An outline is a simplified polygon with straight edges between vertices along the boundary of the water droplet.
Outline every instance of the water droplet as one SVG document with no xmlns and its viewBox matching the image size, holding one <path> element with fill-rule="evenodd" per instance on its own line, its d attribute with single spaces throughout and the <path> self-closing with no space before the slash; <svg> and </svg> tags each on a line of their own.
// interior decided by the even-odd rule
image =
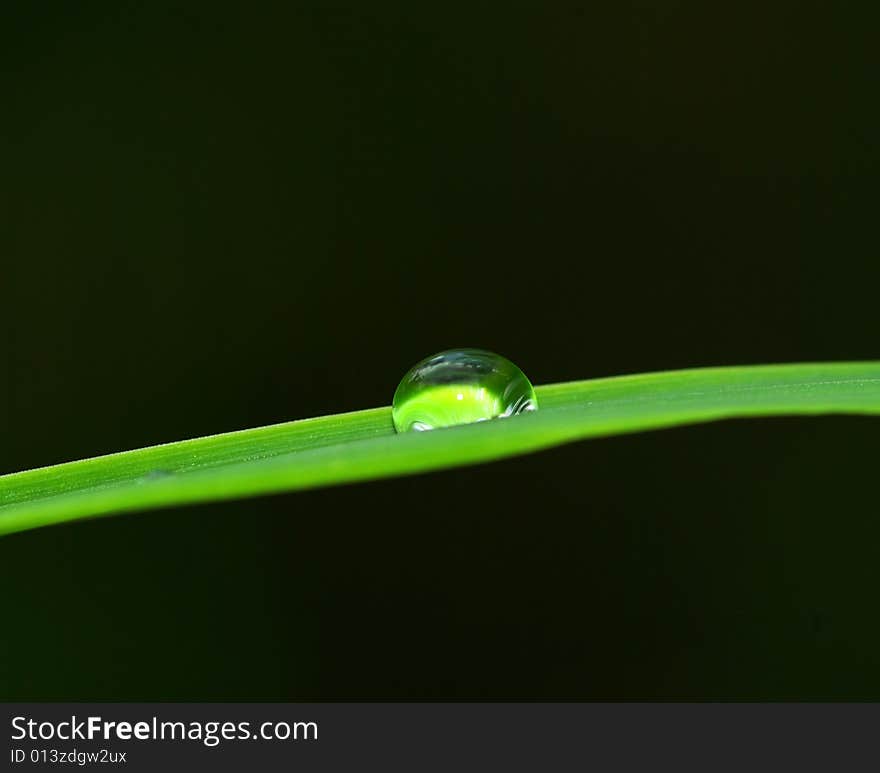
<svg viewBox="0 0 880 773">
<path fill-rule="evenodd" d="M 148 471 L 141 476 L 140 481 L 142 483 L 146 483 L 170 477 L 173 474 L 168 470 L 157 468 Z"/>
<path fill-rule="evenodd" d="M 537 399 L 531 383 L 517 366 L 502 356 L 481 349 L 456 349 L 438 353 L 419 362 L 408 371 L 399 384 L 393 398 L 392 417 L 397 432 L 421 431 L 505 417 L 537 409 Z"/>
</svg>

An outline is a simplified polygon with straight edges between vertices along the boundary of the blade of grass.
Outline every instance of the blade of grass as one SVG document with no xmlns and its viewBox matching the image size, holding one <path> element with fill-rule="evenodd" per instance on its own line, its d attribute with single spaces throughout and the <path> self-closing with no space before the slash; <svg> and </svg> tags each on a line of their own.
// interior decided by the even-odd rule
<svg viewBox="0 0 880 773">
<path fill-rule="evenodd" d="M 165 506 L 242 497 L 423 472 L 499 459 L 582 439 L 730 418 L 829 413 L 880 414 L 880 361 L 732 367 L 674 371 L 537 386 L 539 411 L 510 418 L 422 433 L 394 434 L 389 408 L 377 408 L 182 441 L 0 476 L 0 535 L 76 519 Z"/>
</svg>

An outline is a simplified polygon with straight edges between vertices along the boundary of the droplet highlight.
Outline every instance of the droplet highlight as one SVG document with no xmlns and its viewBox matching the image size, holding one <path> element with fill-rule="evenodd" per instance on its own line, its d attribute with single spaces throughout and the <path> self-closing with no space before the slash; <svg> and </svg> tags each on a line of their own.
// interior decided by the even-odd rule
<svg viewBox="0 0 880 773">
<path fill-rule="evenodd" d="M 532 384 L 522 371 L 511 361 L 497 354 L 482 349 L 455 349 L 438 353 L 419 362 L 408 371 L 399 384 L 393 398 L 392 417 L 396 432 L 422 431 L 506 417 L 538 409 L 537 400 Z"/>
</svg>

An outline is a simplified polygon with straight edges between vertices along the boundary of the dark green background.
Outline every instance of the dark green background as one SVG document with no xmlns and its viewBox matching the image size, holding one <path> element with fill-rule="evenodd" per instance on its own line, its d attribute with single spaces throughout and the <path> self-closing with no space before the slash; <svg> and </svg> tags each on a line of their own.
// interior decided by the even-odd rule
<svg viewBox="0 0 880 773">
<path fill-rule="evenodd" d="M 538 383 L 688 366 L 878 357 L 878 14 L 867 4 L 645 2 L 636 3 L 425 6 L 406 4 L 69 3 L 60 13 L 32 3 L 0 19 L 0 347 L 0 472 L 188 437 L 388 403 L 400 375 L 422 356 L 456 345 L 489 347 L 513 359 Z M 0 697 L 12 699 L 587 698 L 880 698 L 878 422 L 866 418 L 729 423 L 585 443 L 494 465 L 335 489 L 103 519 L 0 539 Z"/>
</svg>

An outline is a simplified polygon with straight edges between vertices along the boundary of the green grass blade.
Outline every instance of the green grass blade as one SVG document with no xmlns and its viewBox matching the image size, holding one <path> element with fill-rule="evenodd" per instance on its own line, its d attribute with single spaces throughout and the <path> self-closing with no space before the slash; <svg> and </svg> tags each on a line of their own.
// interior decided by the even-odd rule
<svg viewBox="0 0 880 773">
<path fill-rule="evenodd" d="M 656 373 L 538 386 L 539 411 L 505 419 L 423 433 L 394 434 L 389 408 L 378 408 L 183 441 L 0 476 L 0 535 L 86 517 L 188 503 L 235 498 L 423 472 L 499 459 L 577 440 L 738 417 L 840 413 L 880 415 L 880 361 L 715 368 Z"/>
</svg>

